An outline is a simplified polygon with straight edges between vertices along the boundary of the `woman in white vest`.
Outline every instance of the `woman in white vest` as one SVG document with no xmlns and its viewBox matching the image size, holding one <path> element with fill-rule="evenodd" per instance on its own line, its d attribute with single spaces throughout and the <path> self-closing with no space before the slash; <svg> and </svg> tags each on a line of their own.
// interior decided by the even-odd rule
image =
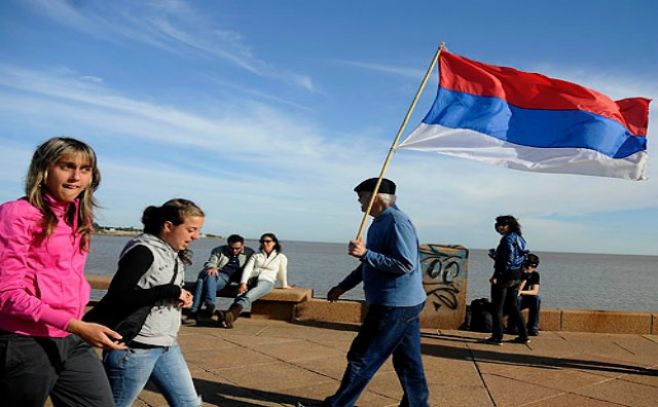
<svg viewBox="0 0 658 407">
<path fill-rule="evenodd" d="M 239 288 L 239 295 L 227 311 L 218 311 L 219 321 L 227 328 L 233 328 L 234 322 L 245 307 L 272 291 L 277 280 L 280 282 L 280 288 L 289 288 L 287 281 L 287 257 L 281 251 L 281 246 L 276 236 L 272 233 L 264 233 L 260 238 L 260 251 L 251 256 L 244 268 Z"/>
<path fill-rule="evenodd" d="M 190 373 L 177 341 L 177 337 L 181 322 L 181 308 L 189 308 L 192 304 L 192 294 L 182 288 L 184 280 L 184 266 L 191 263 L 188 244 L 197 239 L 204 222 L 204 212 L 191 201 L 183 199 L 171 199 L 159 207 L 150 206 L 143 211 L 144 233 L 129 241 L 121 253 L 118 269 L 104 298 L 85 318 L 103 321 L 115 315 L 136 315 L 131 311 L 147 306 L 150 310 L 144 321 L 134 322 L 136 336 L 129 338 L 122 332 L 129 348 L 104 352 L 103 360 L 117 407 L 131 406 L 149 379 L 157 386 L 171 406 L 201 406 L 201 399 L 195 389 Z"/>
</svg>

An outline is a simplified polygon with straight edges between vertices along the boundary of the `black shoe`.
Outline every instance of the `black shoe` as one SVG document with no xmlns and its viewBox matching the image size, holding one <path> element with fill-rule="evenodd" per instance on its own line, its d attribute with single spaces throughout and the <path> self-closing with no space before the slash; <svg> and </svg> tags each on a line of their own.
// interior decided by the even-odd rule
<svg viewBox="0 0 658 407">
<path fill-rule="evenodd" d="M 503 340 L 492 337 L 490 337 L 479 341 L 482 343 L 500 346 L 502 346 L 502 341 Z"/>
<path fill-rule="evenodd" d="M 207 304 L 204 312 L 204 316 L 208 318 L 210 318 L 213 316 L 215 309 L 215 305 L 213 304 Z"/>
<path fill-rule="evenodd" d="M 530 339 L 526 337 L 523 337 L 519 336 L 509 341 L 513 343 L 526 344 L 530 343 Z"/>
<path fill-rule="evenodd" d="M 198 323 L 198 314 L 196 313 L 191 313 L 186 316 L 186 317 L 182 319 L 182 324 L 186 326 L 196 326 Z"/>
<path fill-rule="evenodd" d="M 539 332 L 538 331 L 534 331 L 532 330 L 528 332 L 528 335 L 531 336 L 538 336 L 539 334 Z"/>
</svg>

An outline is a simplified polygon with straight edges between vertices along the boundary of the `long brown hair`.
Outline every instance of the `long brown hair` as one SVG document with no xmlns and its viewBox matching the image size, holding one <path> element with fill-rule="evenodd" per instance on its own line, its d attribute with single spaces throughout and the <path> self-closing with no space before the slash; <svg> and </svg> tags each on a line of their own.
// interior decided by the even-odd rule
<svg viewBox="0 0 658 407">
<path fill-rule="evenodd" d="M 63 156 L 80 154 L 87 160 L 92 169 L 92 178 L 90 186 L 79 195 L 79 208 L 77 213 L 69 213 L 67 221 L 74 225 L 73 219 L 77 216 L 77 229 L 75 233 L 81 235 L 80 250 L 88 250 L 90 236 L 93 224 L 93 210 L 97 205 L 93 194 L 100 184 L 101 176 L 97 164 L 96 154 L 90 146 L 83 142 L 72 138 L 56 137 L 48 140 L 38 146 L 32 158 L 25 182 L 25 192 L 27 201 L 39 210 L 43 215 L 41 222 L 42 229 L 36 236 L 37 241 L 42 241 L 52 233 L 58 222 L 56 215 L 44 200 L 45 187 L 50 167 L 58 162 Z"/>
</svg>

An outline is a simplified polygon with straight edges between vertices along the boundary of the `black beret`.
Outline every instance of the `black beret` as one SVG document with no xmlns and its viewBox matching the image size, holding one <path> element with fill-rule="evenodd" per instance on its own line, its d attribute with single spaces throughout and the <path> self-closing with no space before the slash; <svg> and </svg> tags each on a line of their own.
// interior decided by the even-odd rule
<svg viewBox="0 0 658 407">
<path fill-rule="evenodd" d="M 354 188 L 354 191 L 358 193 L 361 192 L 372 192 L 375 188 L 378 178 L 371 178 L 362 182 Z M 390 194 L 394 195 L 396 191 L 396 184 L 392 181 L 383 177 L 378 191 L 380 193 Z"/>
</svg>

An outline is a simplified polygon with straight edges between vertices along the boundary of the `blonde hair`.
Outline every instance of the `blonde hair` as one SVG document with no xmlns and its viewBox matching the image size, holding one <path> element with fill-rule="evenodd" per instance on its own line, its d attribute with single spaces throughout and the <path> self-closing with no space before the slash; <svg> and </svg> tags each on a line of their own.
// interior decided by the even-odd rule
<svg viewBox="0 0 658 407">
<path fill-rule="evenodd" d="M 75 233 L 81 235 L 80 250 L 88 250 L 90 236 L 93 224 L 93 208 L 97 206 L 93 194 L 100 184 L 101 176 L 97 164 L 96 154 L 90 146 L 81 141 L 72 138 L 56 137 L 48 140 L 38 146 L 32 158 L 25 182 L 25 192 L 27 201 L 39 210 L 43 215 L 41 222 L 42 229 L 36 237 L 38 241 L 42 241 L 52 233 L 58 222 L 56 215 L 46 203 L 44 199 L 45 188 L 48 175 L 48 170 L 64 156 L 69 155 L 81 155 L 87 159 L 92 170 L 92 178 L 91 183 L 79 196 L 79 208 L 77 213 L 69 213 L 67 221 L 72 223 L 77 215 L 77 229 Z"/>
</svg>

